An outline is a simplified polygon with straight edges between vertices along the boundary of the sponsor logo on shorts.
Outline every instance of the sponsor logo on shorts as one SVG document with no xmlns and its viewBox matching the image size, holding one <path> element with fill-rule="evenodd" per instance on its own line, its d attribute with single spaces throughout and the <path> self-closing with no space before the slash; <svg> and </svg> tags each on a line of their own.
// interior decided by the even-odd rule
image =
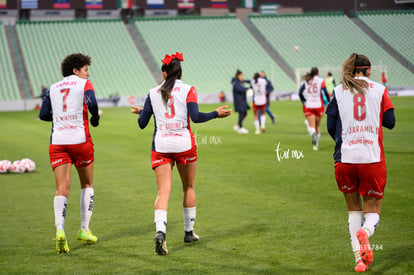
<svg viewBox="0 0 414 275">
<path fill-rule="evenodd" d="M 80 162 L 80 165 L 88 164 L 92 162 L 92 160 L 85 160 L 87 161 L 83 160 Z"/>
<path fill-rule="evenodd" d="M 193 157 L 189 157 L 185 158 L 185 160 L 186 162 L 195 160 L 197 157 L 195 156 Z"/>
<path fill-rule="evenodd" d="M 152 164 L 155 164 L 163 162 L 163 159 L 159 159 L 152 161 Z"/>
<path fill-rule="evenodd" d="M 350 191 L 355 187 L 352 186 L 350 187 L 346 185 L 342 185 L 341 188 L 342 190 L 346 190 Z"/>
<path fill-rule="evenodd" d="M 382 192 L 378 192 L 374 190 L 370 189 L 367 194 L 369 196 L 375 196 L 373 195 L 379 196 L 383 196 L 383 193 Z"/>
<path fill-rule="evenodd" d="M 52 165 L 53 166 L 59 163 L 63 162 L 63 159 L 59 159 L 59 160 L 54 161 L 51 163 Z"/>
</svg>

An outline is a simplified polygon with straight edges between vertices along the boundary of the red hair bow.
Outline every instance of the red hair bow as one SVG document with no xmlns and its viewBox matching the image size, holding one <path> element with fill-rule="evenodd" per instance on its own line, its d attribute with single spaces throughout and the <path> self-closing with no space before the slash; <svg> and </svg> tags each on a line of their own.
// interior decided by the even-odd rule
<svg viewBox="0 0 414 275">
<path fill-rule="evenodd" d="M 176 58 L 180 61 L 183 61 L 183 54 L 178 52 L 175 53 L 177 54 L 172 54 L 171 56 L 167 54 L 165 55 L 164 59 L 161 60 L 163 64 L 167 65 L 168 66 L 174 58 Z"/>
</svg>

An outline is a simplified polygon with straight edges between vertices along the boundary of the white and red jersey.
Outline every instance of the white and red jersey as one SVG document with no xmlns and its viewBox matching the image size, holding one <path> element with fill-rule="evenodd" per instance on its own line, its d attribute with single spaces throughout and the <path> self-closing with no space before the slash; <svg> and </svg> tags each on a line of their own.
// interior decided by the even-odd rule
<svg viewBox="0 0 414 275">
<path fill-rule="evenodd" d="M 388 94 L 386 87 L 378 83 L 372 81 L 366 77 L 356 77 L 367 82 L 367 86 L 365 95 L 356 92 L 352 94 L 349 89 L 345 89 L 342 85 L 337 86 L 334 90 L 340 118 L 342 126 L 341 160 L 342 163 L 352 163 L 356 164 L 363 163 L 373 163 L 386 160 L 385 159 L 382 141 L 383 140 L 382 123 L 383 113 L 390 109 L 394 109 Z"/>
<path fill-rule="evenodd" d="M 93 85 L 89 80 L 81 78 L 75 75 L 67 76 L 61 81 L 54 84 L 50 87 L 50 99 L 53 112 L 53 126 L 51 138 L 51 144 L 59 145 L 78 144 L 83 143 L 91 139 L 88 120 L 88 108 L 85 101 L 84 95 L 85 91 L 90 90 L 94 91 Z"/>
<path fill-rule="evenodd" d="M 253 101 L 254 104 L 258 106 L 265 105 L 266 103 L 266 88 L 267 82 L 265 78 L 263 78 L 259 77 L 257 80 L 257 84 L 254 79 L 251 81 L 251 85 L 254 92 Z"/>
<path fill-rule="evenodd" d="M 192 102 L 197 103 L 197 93 L 195 88 L 182 82 L 181 80 L 176 80 L 167 104 L 163 102 L 160 90 L 162 84 L 150 90 L 149 95 L 155 119 L 155 128 L 153 144 L 153 150 L 162 153 L 180 153 L 190 150 L 195 144 L 195 140 L 190 128 L 190 119 L 187 108 L 187 103 Z"/>
<path fill-rule="evenodd" d="M 320 77 L 316 75 L 310 81 L 306 82 L 305 83 L 305 90 L 303 94 L 306 100 L 305 105 L 306 108 L 320 108 L 324 106 L 323 104 L 322 89 L 326 87 L 325 80 Z"/>
</svg>

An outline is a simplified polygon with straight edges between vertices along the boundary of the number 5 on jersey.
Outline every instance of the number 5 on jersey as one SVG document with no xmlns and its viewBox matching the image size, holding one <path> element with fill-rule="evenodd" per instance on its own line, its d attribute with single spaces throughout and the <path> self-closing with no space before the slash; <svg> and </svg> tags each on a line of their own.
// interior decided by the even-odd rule
<svg viewBox="0 0 414 275">
<path fill-rule="evenodd" d="M 167 112 L 165 112 L 165 116 L 167 119 L 171 119 L 175 117 L 175 115 L 174 100 L 173 96 L 169 96 L 169 99 L 167 103 Z"/>
</svg>

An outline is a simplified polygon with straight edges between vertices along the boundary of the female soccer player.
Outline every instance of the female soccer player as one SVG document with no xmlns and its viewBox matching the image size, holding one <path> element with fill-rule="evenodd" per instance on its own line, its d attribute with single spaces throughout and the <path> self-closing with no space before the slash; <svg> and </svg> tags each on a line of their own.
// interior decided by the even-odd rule
<svg viewBox="0 0 414 275">
<path fill-rule="evenodd" d="M 382 126 L 392 129 L 395 123 L 394 109 L 386 87 L 369 79 L 371 72 L 371 63 L 366 56 L 353 53 L 343 64 L 342 84 L 334 88 L 331 100 L 326 111 L 328 132 L 336 143 L 334 155 L 335 165 L 335 175 L 339 190 L 343 192 L 349 213 L 348 224 L 352 247 L 355 255 L 356 263 L 355 272 L 365 272 L 373 259 L 373 254 L 368 238 L 373 235 L 379 223 L 382 199 L 386 182 L 386 170 L 385 159 L 382 141 L 383 137 Z"/>
<path fill-rule="evenodd" d="M 255 134 L 260 134 L 260 128 L 263 133 L 265 133 L 266 109 L 266 88 L 267 82 L 265 78 L 261 77 L 260 77 L 259 73 L 255 73 L 255 74 L 252 81 L 251 80 L 251 85 L 254 92 L 253 101 L 254 120 L 255 130 Z M 261 114 L 260 121 L 259 123 L 259 118 L 258 114 L 259 110 Z"/>
<path fill-rule="evenodd" d="M 240 134 L 248 134 L 248 130 L 243 127 L 243 121 L 247 115 L 247 110 L 249 109 L 249 105 L 247 103 L 246 92 L 249 88 L 244 87 L 243 83 L 250 83 L 250 80 L 244 80 L 243 73 L 239 70 L 237 70 L 234 78 L 232 78 L 231 82 L 233 86 L 233 100 L 235 111 L 239 113 L 238 119 L 238 123 L 232 128 Z"/>
<path fill-rule="evenodd" d="M 183 59 L 182 53 L 168 55 L 162 60 L 163 64 L 162 68 L 164 81 L 156 87 L 150 90 L 143 108 L 132 105 L 131 113 L 139 114 L 138 123 L 141 129 L 146 127 L 152 115 L 154 115 L 155 123 L 151 155 L 152 167 L 155 173 L 158 190 L 158 194 L 155 203 L 154 220 L 156 229 L 155 242 L 155 250 L 158 255 L 167 255 L 166 238 L 167 212 L 172 183 L 172 169 L 175 161 L 181 178 L 184 196 L 183 201 L 184 231 L 184 243 L 191 243 L 199 240 L 193 229 L 196 216 L 196 198 L 194 188 L 194 184 L 197 162 L 197 156 L 195 140 L 190 128 L 189 119 L 196 123 L 204 122 L 216 118 L 223 118 L 229 116 L 233 110 L 226 110 L 227 106 L 223 106 L 210 113 L 200 113 L 198 107 L 197 93 L 194 87 L 186 84 L 181 81 L 182 74 L 181 63 Z"/>
<path fill-rule="evenodd" d="M 81 189 L 80 205 L 81 209 L 81 225 L 77 239 L 90 244 L 96 243 L 97 239 L 89 228 L 89 224 L 92 214 L 94 202 L 93 173 L 94 151 L 92 139 L 89 130 L 88 115 L 87 111 L 91 112 L 90 124 L 95 127 L 99 125 L 98 105 L 92 83 L 88 80 L 89 74 L 88 68 L 91 64 L 91 57 L 79 53 L 70 55 L 65 58 L 61 65 L 63 80 L 52 85 L 49 91 L 42 97 L 42 105 L 39 116 L 42 120 L 53 121 L 53 125 L 49 148 L 50 163 L 54 172 L 56 183 L 56 194 L 54 199 L 55 224 L 57 229 L 56 242 L 56 249 L 58 253 L 69 253 L 69 248 L 64 229 L 67 207 L 67 203 L 71 182 L 71 164 L 75 165 L 80 179 Z"/>
<path fill-rule="evenodd" d="M 299 90 L 299 95 L 303 105 L 303 110 L 309 126 L 309 132 L 312 138 L 313 150 L 317 151 L 319 143 L 320 135 L 320 125 L 324 112 L 324 102 L 323 97 L 325 96 L 329 102 L 329 96 L 327 92 L 325 81 L 319 77 L 318 72 L 319 74 L 318 68 L 313 67 L 310 72 L 305 75 L 305 80 L 302 84 Z"/>
</svg>

